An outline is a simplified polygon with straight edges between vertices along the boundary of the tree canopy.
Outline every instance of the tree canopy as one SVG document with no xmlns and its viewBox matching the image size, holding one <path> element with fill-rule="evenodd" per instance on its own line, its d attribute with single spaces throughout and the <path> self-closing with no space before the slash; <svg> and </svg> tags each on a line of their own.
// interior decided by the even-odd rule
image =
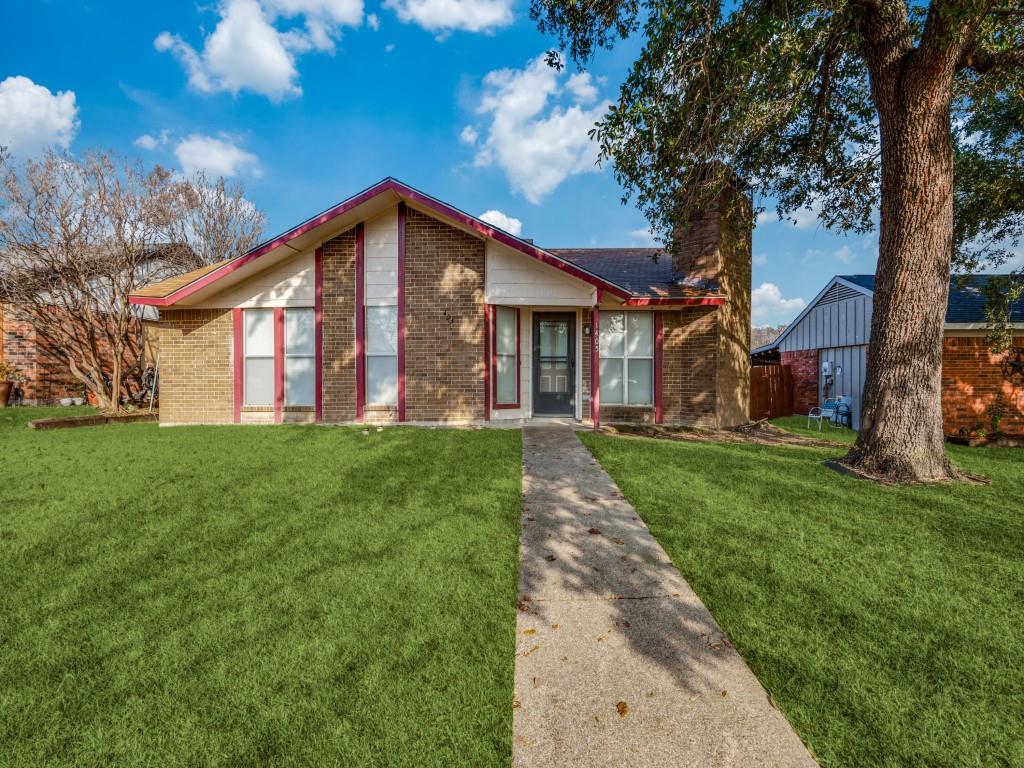
<svg viewBox="0 0 1024 768">
<path fill-rule="evenodd" d="M 706 0 L 601 0 L 585 4 L 555 0 L 532 0 L 532 14 L 543 32 L 553 33 L 577 65 L 584 66 L 599 49 L 639 33 L 645 43 L 614 104 L 593 131 L 603 158 L 613 160 L 616 176 L 667 241 L 679 205 L 700 205 L 698 177 L 717 160 L 748 181 L 755 192 L 775 198 L 780 217 L 813 205 L 824 225 L 835 230 L 861 232 L 873 229 L 880 196 L 881 148 L 878 111 L 868 64 L 879 48 L 867 35 L 873 23 L 893 38 L 885 53 L 896 67 L 937 66 L 936 53 L 950 48 L 963 52 L 955 61 L 953 116 L 956 192 L 954 237 L 957 268 L 971 270 L 1003 264 L 1020 241 L 1024 223 L 1024 5 L 1019 0 L 917 3 L 900 0 L 759 0 L 725 3 Z"/>
</svg>

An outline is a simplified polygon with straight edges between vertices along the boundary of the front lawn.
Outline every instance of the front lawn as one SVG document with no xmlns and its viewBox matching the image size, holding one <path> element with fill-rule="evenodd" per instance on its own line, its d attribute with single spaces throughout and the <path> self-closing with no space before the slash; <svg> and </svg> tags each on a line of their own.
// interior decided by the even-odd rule
<svg viewBox="0 0 1024 768">
<path fill-rule="evenodd" d="M 235 766 L 480 766 L 509 764 L 522 441 L 518 432 L 392 428 L 362 436 L 358 429 L 305 427 L 215 427 L 162 429 L 147 423 L 33 433 L 22 425 L 30 418 L 70 412 L 0 409 L 0 757 L 3 766 Z"/>
<path fill-rule="evenodd" d="M 838 474 L 823 466 L 823 460 L 846 450 L 664 441 L 580 433 L 582 440 L 619 484 L 823 766 L 1024 766 L 1024 450 L 950 448 L 956 465 L 992 478 L 992 486 L 882 487 Z M 844 433 L 825 428 L 823 434 L 833 438 Z"/>
</svg>

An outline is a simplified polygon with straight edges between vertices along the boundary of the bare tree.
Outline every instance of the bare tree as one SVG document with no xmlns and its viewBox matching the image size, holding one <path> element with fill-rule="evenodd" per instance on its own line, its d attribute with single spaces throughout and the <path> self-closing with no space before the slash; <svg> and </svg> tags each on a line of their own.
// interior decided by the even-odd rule
<svg viewBox="0 0 1024 768">
<path fill-rule="evenodd" d="M 106 411 L 118 411 L 129 379 L 141 362 L 141 311 L 127 300 L 141 284 L 240 253 L 256 242 L 262 230 L 263 216 L 244 198 L 240 188 L 226 186 L 222 179 L 210 185 L 204 177 L 183 180 L 162 167 L 145 170 L 139 162 L 123 159 L 110 152 L 87 152 L 79 158 L 51 149 L 40 158 L 16 167 L 8 153 L 0 149 L 0 298 L 34 327 L 37 336 Z"/>
</svg>

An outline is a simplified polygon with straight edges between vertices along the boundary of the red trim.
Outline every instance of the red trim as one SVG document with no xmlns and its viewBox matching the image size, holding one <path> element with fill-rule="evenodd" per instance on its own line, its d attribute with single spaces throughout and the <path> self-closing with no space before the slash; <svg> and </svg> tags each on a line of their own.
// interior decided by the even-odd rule
<svg viewBox="0 0 1024 768">
<path fill-rule="evenodd" d="M 236 424 L 241 423 L 241 413 L 244 396 L 244 325 L 243 310 L 235 307 L 232 311 L 233 337 L 233 371 L 234 387 L 233 420 Z"/>
<path fill-rule="evenodd" d="M 508 404 L 502 404 L 498 402 L 497 359 L 497 314 L 498 306 L 494 306 L 491 311 L 492 319 L 490 326 L 491 344 L 491 354 L 492 386 L 494 409 L 515 409 L 520 407 L 521 401 L 521 340 L 520 335 L 521 325 L 520 308 L 512 308 L 515 313 L 515 323 L 516 337 L 515 344 L 516 366 L 516 399 L 514 403 Z"/>
<path fill-rule="evenodd" d="M 484 303 L 484 388 L 485 420 L 490 420 L 491 416 L 491 388 L 492 368 L 493 366 L 491 314 L 492 312 L 491 305 Z"/>
<path fill-rule="evenodd" d="M 398 205 L 398 280 L 397 293 L 398 337 L 397 363 L 398 407 L 398 421 L 403 423 L 406 419 L 406 408 L 405 391 L 406 387 L 405 360 L 405 343 L 406 337 L 405 314 L 406 310 L 405 301 L 405 268 L 406 234 L 406 205 L 401 201 Z"/>
<path fill-rule="evenodd" d="M 591 419 L 595 430 L 600 429 L 600 379 L 599 356 L 600 314 L 600 306 L 594 306 L 591 311 Z M 600 302 L 600 292 L 598 292 L 597 301 Z"/>
<path fill-rule="evenodd" d="M 726 297 L 665 297 L 643 298 L 629 298 L 624 304 L 627 306 L 650 306 L 673 305 L 677 306 L 710 305 L 723 305 L 726 301 Z"/>
<path fill-rule="evenodd" d="M 662 384 L 663 358 L 663 317 L 661 313 L 654 312 L 654 332 L 655 338 L 653 371 L 654 379 L 655 423 L 660 425 L 663 421 Z"/>
<path fill-rule="evenodd" d="M 323 422 L 323 262 L 322 248 L 317 248 L 315 252 L 315 298 L 314 311 L 315 333 L 315 419 L 317 423 Z"/>
<path fill-rule="evenodd" d="M 277 424 L 281 423 L 284 403 L 284 350 L 285 338 L 284 309 L 277 306 L 274 310 L 274 422 Z"/>
<path fill-rule="evenodd" d="M 170 306 L 241 268 L 259 257 L 387 192 L 392 192 L 408 200 L 471 229 L 478 233 L 552 266 L 587 283 L 623 299 L 630 299 L 630 292 L 529 243 L 492 227 L 484 222 L 393 179 L 388 178 L 277 237 L 273 240 L 261 245 L 164 297 L 128 297 L 132 304 L 162 307 Z"/>
<path fill-rule="evenodd" d="M 362 422 L 364 418 L 365 398 L 365 373 L 366 369 L 365 340 L 365 245 L 364 226 L 362 222 L 356 224 L 355 263 L 355 329 L 356 359 L 355 363 L 356 393 L 355 418 L 357 422 Z"/>
</svg>

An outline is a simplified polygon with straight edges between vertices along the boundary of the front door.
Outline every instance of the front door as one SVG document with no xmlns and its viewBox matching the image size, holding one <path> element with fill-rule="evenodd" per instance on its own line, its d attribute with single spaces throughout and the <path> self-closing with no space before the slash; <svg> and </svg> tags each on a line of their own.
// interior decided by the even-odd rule
<svg viewBox="0 0 1024 768">
<path fill-rule="evenodd" d="M 533 313 L 534 356 L 534 388 L 533 411 L 535 415 L 575 416 L 575 315 L 562 313 Z"/>
</svg>

